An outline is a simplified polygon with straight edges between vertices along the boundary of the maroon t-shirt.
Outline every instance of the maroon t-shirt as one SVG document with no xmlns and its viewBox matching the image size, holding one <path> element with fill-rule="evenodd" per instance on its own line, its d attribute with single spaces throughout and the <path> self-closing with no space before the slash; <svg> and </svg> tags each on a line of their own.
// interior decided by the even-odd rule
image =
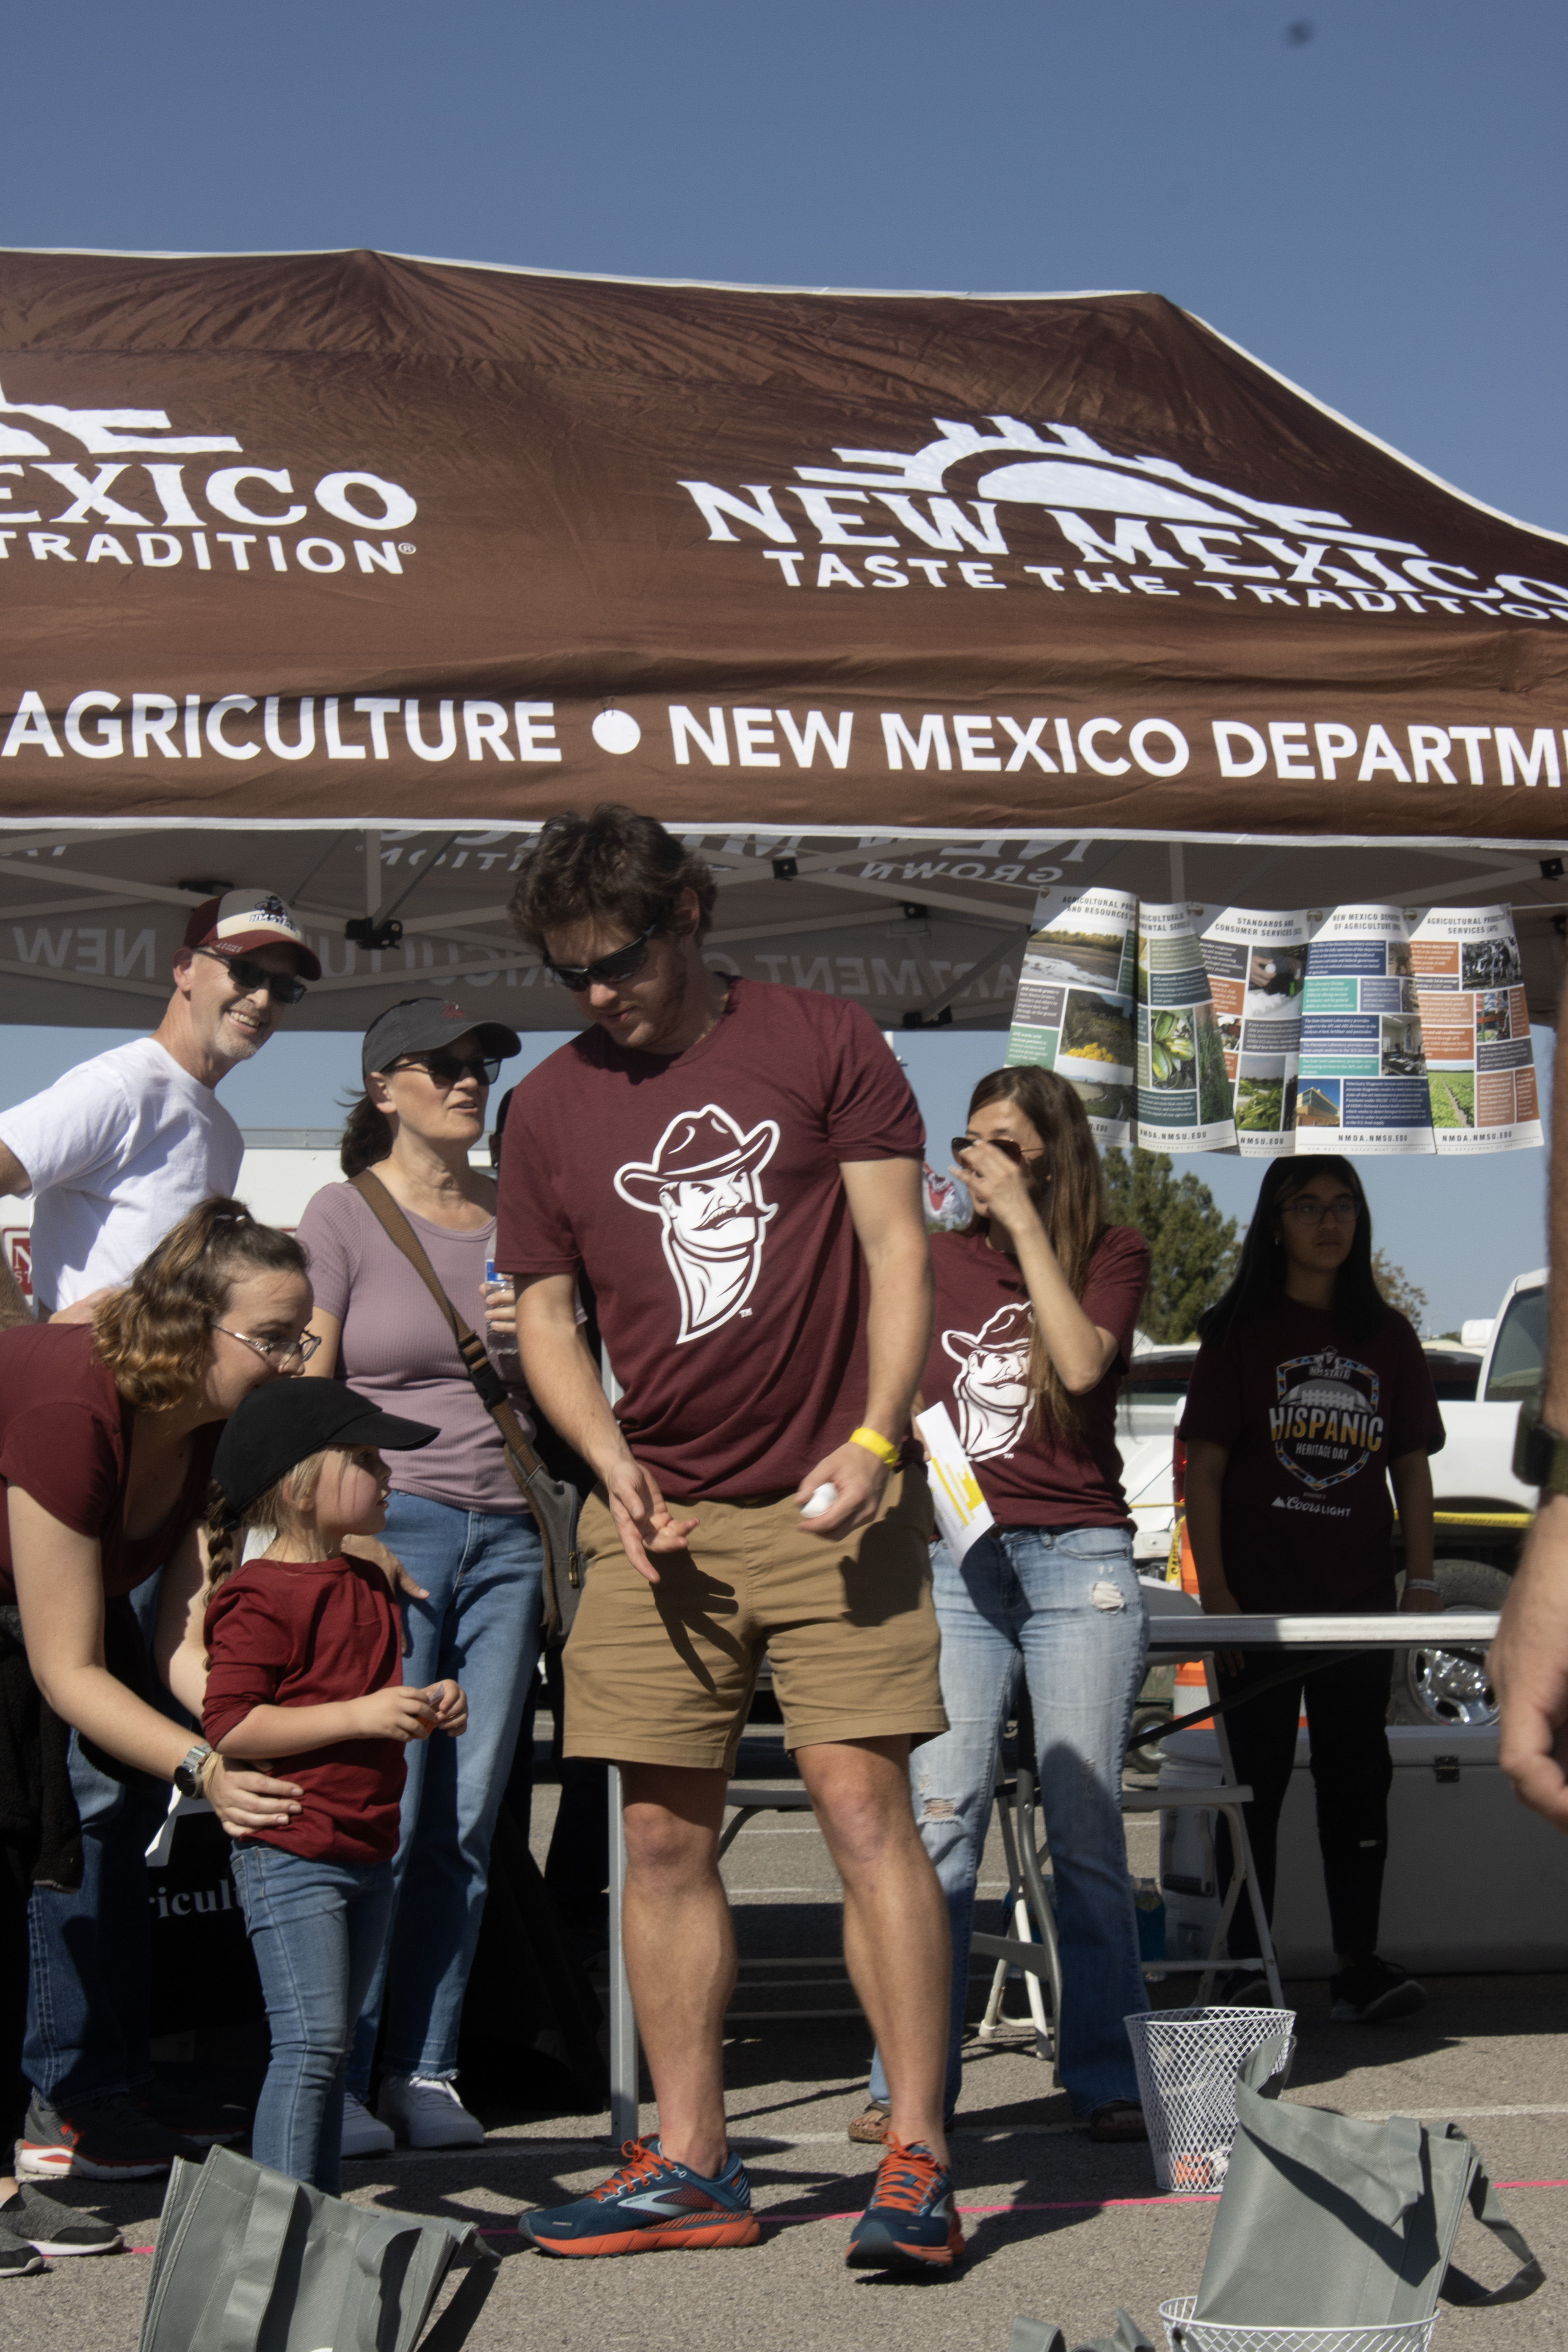
<svg viewBox="0 0 1568 2352">
<path fill-rule="evenodd" d="M 788 1490 L 860 1423 L 866 1408 L 868 1279 L 840 1175 L 840 1162 L 923 1155 L 921 1113 L 896 1058 L 866 1013 L 847 1001 L 808 991 L 736 979 L 716 1026 L 686 1052 L 669 1057 L 620 1048 L 595 1025 L 549 1058 L 515 1089 L 502 1151 L 497 1260 L 502 1271 L 523 1276 L 588 1273 L 610 1363 L 625 1391 L 616 1411 L 630 1446 L 668 1494 L 734 1499 Z"/>
<path fill-rule="evenodd" d="M 1094 1527 L 1129 1525 L 1114 1431 L 1117 1391 L 1131 1358 L 1137 1316 L 1148 1284 L 1151 1254 L 1142 1234 L 1130 1227 L 1109 1227 L 1094 1252 L 1081 1304 L 1090 1320 L 1115 1337 L 1119 1355 L 1097 1387 L 1078 1400 L 1083 1419 L 1078 1433 L 1039 1433 L 1033 1425 L 1026 1379 L 1035 1314 L 1016 1259 L 991 1248 L 984 1236 L 942 1233 L 931 1237 L 936 1295 L 933 1340 L 921 1391 L 927 1405 L 944 1403 L 996 1521 L 1003 1526 Z"/>
<path fill-rule="evenodd" d="M 1337 1327 L 1331 1313 L 1282 1297 L 1268 1311 L 1240 1321 L 1222 1346 L 1204 1346 L 1197 1356 L 1178 1433 L 1184 1443 L 1206 1441 L 1230 1449 L 1222 1488 L 1222 1553 L 1227 1586 L 1244 1611 L 1287 1613 L 1390 1609 L 1394 1603 L 1394 1507 L 1387 1475 L 1391 1463 L 1405 1454 L 1441 1450 L 1446 1433 L 1421 1344 L 1407 1318 L 1390 1308 L 1370 1336 L 1357 1340 Z"/>
<path fill-rule="evenodd" d="M 105 1597 L 126 1594 L 153 1575 L 172 1554 L 192 1521 L 203 1517 L 221 1422 L 204 1425 L 192 1432 L 190 1461 L 181 1491 L 161 1527 L 133 1541 L 125 1535 L 123 1515 L 134 1414 L 94 1351 L 95 1334 L 89 1325 L 27 1324 L 0 1333 L 0 1604 L 16 1601 L 6 1494 L 14 1483 L 62 1524 L 100 1542 Z"/>
<path fill-rule="evenodd" d="M 323 1562 L 301 1563 L 256 1559 L 231 1574 L 219 1587 L 205 1612 L 205 1639 L 210 1663 L 203 1716 L 204 1737 L 214 1746 L 257 1706 L 305 1707 L 358 1698 L 402 1683 L 400 1622 L 384 1574 L 363 1560 L 342 1555 Z M 359 1739 L 273 1758 L 272 1770 L 303 1789 L 302 1811 L 288 1825 L 252 1833 L 257 1839 L 312 1858 L 370 1864 L 389 1859 L 396 1849 L 405 1772 L 403 1743 L 394 1739 Z"/>
</svg>

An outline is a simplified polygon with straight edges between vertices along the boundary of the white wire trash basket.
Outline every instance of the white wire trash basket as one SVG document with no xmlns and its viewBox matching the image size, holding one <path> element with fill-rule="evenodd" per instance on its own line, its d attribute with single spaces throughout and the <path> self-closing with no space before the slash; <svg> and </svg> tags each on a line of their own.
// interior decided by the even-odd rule
<svg viewBox="0 0 1568 2352">
<path fill-rule="evenodd" d="M 1192 2319 L 1195 2298 L 1190 2296 L 1165 2301 L 1159 2306 L 1170 2352 L 1427 2352 L 1436 2317 L 1358 2326 L 1322 2327 L 1247 2325 Z"/>
<path fill-rule="evenodd" d="M 1254 2050 L 1278 2034 L 1287 2037 L 1286 2057 L 1278 2074 L 1287 2077 L 1294 2046 L 1294 2011 L 1211 2006 L 1179 2008 L 1132 2014 L 1124 2020 L 1131 2045 L 1158 2188 L 1166 2192 L 1216 2194 L 1223 2186 L 1237 2130 L 1236 2085 L 1238 2070 Z"/>
</svg>

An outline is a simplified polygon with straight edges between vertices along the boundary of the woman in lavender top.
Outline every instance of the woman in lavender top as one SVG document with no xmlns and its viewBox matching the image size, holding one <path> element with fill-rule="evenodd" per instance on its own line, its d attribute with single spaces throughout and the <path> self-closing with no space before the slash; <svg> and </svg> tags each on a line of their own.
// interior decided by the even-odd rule
<svg viewBox="0 0 1568 2352">
<path fill-rule="evenodd" d="M 456 2091 L 458 2021 L 484 1908 L 491 1837 L 539 1649 L 542 1547 L 536 1525 L 507 1465 L 500 1433 L 468 1377 L 437 1303 L 350 1181 L 324 1186 L 308 1204 L 298 1233 L 310 1252 L 320 1345 L 310 1371 L 338 1377 L 384 1409 L 436 1425 L 440 1435 L 425 1450 L 396 1457 L 383 1541 L 424 1591 L 408 1601 L 405 1682 L 460 1681 L 470 1698 L 470 1730 L 463 1741 L 411 1744 L 395 1871 L 398 1902 L 387 1948 L 361 2017 L 350 2057 L 342 2144 L 345 2155 L 384 2153 L 398 2136 L 417 2147 L 477 2144 L 484 2133 Z M 513 1309 L 486 1280 L 494 1252 L 495 1182 L 468 1163 L 484 1133 L 489 1087 L 521 1041 L 504 1024 L 477 1022 L 440 999 L 416 999 L 392 1008 L 369 1027 L 362 1046 L 364 1093 L 347 1120 L 340 1160 L 346 1178 L 369 1169 L 402 1210 L 449 1297 L 472 1327 L 488 1314 L 491 1358 L 525 1433 L 531 1427 L 510 1331 Z M 383 2010 L 387 2024 L 376 2112 L 370 2112 L 372 2061 Z"/>
</svg>

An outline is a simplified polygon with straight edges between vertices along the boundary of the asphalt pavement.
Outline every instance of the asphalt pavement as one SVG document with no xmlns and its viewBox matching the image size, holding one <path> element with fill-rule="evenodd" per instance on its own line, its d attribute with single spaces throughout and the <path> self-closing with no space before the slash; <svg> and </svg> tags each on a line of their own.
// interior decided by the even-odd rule
<svg viewBox="0 0 1568 2352">
<path fill-rule="evenodd" d="M 971 2259 L 950 2279 L 908 2281 L 847 2270 L 843 2249 L 875 2169 L 876 2150 L 847 2141 L 845 2126 L 862 2104 L 870 2039 L 859 2017 L 819 2013 L 853 2005 L 835 1959 L 838 1931 L 832 1868 L 808 1821 L 764 1815 L 743 1830 L 724 1864 L 747 1967 L 727 2050 L 731 2129 L 752 2175 L 763 2242 L 722 2253 L 574 2263 L 540 2257 L 515 2232 L 519 2210 L 581 2194 L 608 2168 L 607 2117 L 491 2111 L 476 2082 L 462 2086 L 489 2128 L 484 2148 L 361 2161 L 347 2168 L 349 2197 L 364 2206 L 473 2218 L 503 2261 L 469 2343 L 474 2352 L 527 2346 L 530 2352 L 1005 2352 L 1016 2313 L 1059 2322 L 1070 2345 L 1110 2331 L 1120 2304 L 1161 2340 L 1159 2303 L 1196 2290 L 1215 2201 L 1159 2196 L 1145 2146 L 1095 2147 L 1076 2129 L 1026 2026 L 968 2055 L 954 2152 Z M 1476 2142 L 1549 2274 L 1531 2301 L 1490 2311 L 1440 2310 L 1436 2352 L 1531 2352 L 1568 2340 L 1568 1976 L 1430 1978 L 1428 2008 L 1408 2022 L 1371 2030 L 1331 2024 L 1325 1984 L 1290 1985 L 1301 2037 L 1288 2097 L 1357 2114 L 1454 2117 Z M 133 2352 L 162 2192 L 157 2181 L 101 2191 L 84 2182 L 68 2194 L 123 2227 L 132 2252 L 57 2263 L 47 2275 L 0 2286 L 0 2343 L 10 2352 Z M 1468 2271 L 1489 2284 L 1507 2274 L 1502 2253 L 1467 2217 L 1456 2253 Z M 1129 1853 L 1134 1872 L 1152 1874 L 1152 1823 L 1134 1823 Z M 546 1842 L 555 1791 L 539 1790 L 534 1840 Z M 989 1851 L 981 1888 L 1000 1890 L 1000 1856 Z M 778 1769 L 765 1744 L 750 1757 L 752 1770 Z M 1183 1998 L 1170 1983 L 1155 1990 L 1161 2004 Z"/>
</svg>

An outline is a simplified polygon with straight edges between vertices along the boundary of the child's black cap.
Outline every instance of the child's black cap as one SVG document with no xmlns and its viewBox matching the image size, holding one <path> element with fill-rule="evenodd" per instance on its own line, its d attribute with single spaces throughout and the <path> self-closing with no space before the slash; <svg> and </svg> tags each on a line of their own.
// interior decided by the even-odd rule
<svg viewBox="0 0 1568 2352">
<path fill-rule="evenodd" d="M 212 1475 L 226 1499 L 226 1525 L 235 1527 L 245 1510 L 304 1459 L 329 1447 L 414 1450 L 429 1444 L 440 1433 L 430 1424 L 387 1414 L 334 1379 L 283 1378 L 251 1391 L 226 1423 L 215 1455 Z"/>
</svg>

